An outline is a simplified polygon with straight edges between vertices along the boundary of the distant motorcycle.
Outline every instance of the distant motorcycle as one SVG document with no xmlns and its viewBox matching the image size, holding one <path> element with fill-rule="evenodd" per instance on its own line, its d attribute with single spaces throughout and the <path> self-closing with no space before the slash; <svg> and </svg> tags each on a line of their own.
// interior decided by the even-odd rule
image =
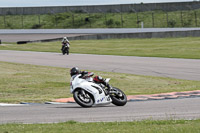
<svg viewBox="0 0 200 133">
<path fill-rule="evenodd" d="M 77 75 L 72 76 L 71 81 L 70 90 L 73 95 L 73 97 L 77 104 L 78 104 L 83 107 L 92 107 L 93 105 L 108 104 L 112 103 L 115 105 L 120 106 L 124 106 L 127 102 L 127 98 L 123 91 L 120 90 L 120 89 L 113 87 L 109 90 L 102 84 L 93 82 L 93 78 L 91 76 L 90 78 L 86 80 L 87 79 L 80 78 L 81 74 Z M 109 78 L 105 80 L 108 83 L 110 79 Z"/>
<path fill-rule="evenodd" d="M 64 44 L 64 45 L 62 49 L 63 56 L 64 55 L 66 54 L 69 55 L 69 47 L 70 47 L 69 43 L 68 43 Z"/>
</svg>

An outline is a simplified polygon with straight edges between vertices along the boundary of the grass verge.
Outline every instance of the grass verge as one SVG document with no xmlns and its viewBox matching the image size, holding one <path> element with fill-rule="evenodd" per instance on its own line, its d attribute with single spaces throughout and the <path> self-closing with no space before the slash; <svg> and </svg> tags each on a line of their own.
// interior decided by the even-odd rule
<svg viewBox="0 0 200 133">
<path fill-rule="evenodd" d="M 73 53 L 91 54 L 108 55 L 132 56 L 154 57 L 178 58 L 199 59 L 200 59 L 200 38 L 198 37 L 187 37 L 185 38 L 163 38 L 141 39 L 119 39 L 97 40 L 81 40 L 71 41 L 71 45 L 70 52 Z M 60 52 L 61 44 L 60 42 L 49 42 L 47 43 L 33 43 L 22 45 L 16 45 L 18 44 L 0 46 L 0 50 L 15 50 L 32 51 L 53 52 Z"/>
<path fill-rule="evenodd" d="M 26 102 L 30 102 L 39 103 L 52 100 L 52 99 L 70 97 L 72 96 L 69 90 L 70 82 L 70 78 L 69 69 L 63 68 L 29 65 L 12 63 L 0 62 L 0 69 L 1 67 L 0 76 L 0 102 L 13 103 Z M 121 89 L 128 95 L 149 94 L 161 93 L 179 91 L 185 91 L 198 90 L 200 87 L 200 82 L 198 81 L 181 80 L 177 79 L 156 77 L 148 76 L 140 76 L 136 75 L 106 72 L 94 71 L 96 75 L 100 75 L 106 78 L 111 78 L 111 83 L 112 85 Z"/>
<path fill-rule="evenodd" d="M 81 123 L 73 121 L 65 122 L 66 123 L 48 124 L 4 124 L 0 125 L 0 133 L 11 133 L 9 132 L 16 133 L 22 132 L 41 133 L 79 133 L 77 132 L 86 133 L 137 133 L 199 133 L 200 131 L 200 120 L 165 120 L 161 121 L 143 120 L 145 121 L 131 122 L 113 122 L 85 123 Z"/>
</svg>

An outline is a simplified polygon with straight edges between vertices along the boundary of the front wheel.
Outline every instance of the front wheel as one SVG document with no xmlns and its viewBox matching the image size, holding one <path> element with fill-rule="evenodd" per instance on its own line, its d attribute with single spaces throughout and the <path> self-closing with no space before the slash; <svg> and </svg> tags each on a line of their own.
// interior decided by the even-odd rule
<svg viewBox="0 0 200 133">
<path fill-rule="evenodd" d="M 67 55 L 69 55 L 69 47 L 66 51 Z"/>
<path fill-rule="evenodd" d="M 74 99 L 76 102 L 78 104 L 83 107 L 87 107 L 85 108 L 89 107 L 93 107 L 92 106 L 94 103 L 94 101 L 91 94 L 87 92 L 82 89 L 77 89 L 79 90 L 75 90 L 75 92 L 73 94 Z"/>
<path fill-rule="evenodd" d="M 112 98 L 112 103 L 115 105 L 120 106 L 124 106 L 127 102 L 127 98 L 123 91 L 120 90 L 120 89 L 113 87 L 112 90 L 114 93 L 110 94 L 111 100 Z"/>
<path fill-rule="evenodd" d="M 62 53 L 64 56 L 65 54 L 65 50 L 63 48 Z"/>
</svg>

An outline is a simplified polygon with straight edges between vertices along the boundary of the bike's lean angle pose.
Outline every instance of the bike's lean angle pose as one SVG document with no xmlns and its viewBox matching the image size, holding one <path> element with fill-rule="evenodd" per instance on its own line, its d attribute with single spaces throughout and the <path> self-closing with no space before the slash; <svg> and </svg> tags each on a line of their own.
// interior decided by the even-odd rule
<svg viewBox="0 0 200 133">
<path fill-rule="evenodd" d="M 107 104 L 112 103 L 118 106 L 122 106 L 126 104 L 127 100 L 126 96 L 120 89 L 113 87 L 109 84 L 109 80 L 111 79 L 103 79 L 103 78 L 99 76 L 91 77 L 95 74 L 93 72 L 81 71 L 76 67 L 74 67 L 70 70 L 71 78 L 71 83 L 70 88 L 71 92 L 73 95 L 74 99 L 80 106 L 85 107 L 91 107 L 94 105 L 103 104 Z"/>
</svg>

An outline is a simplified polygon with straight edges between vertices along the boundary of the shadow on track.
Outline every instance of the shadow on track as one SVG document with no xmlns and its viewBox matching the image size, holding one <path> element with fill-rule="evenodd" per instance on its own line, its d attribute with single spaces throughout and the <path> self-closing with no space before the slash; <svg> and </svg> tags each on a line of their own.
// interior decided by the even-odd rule
<svg viewBox="0 0 200 133">
<path fill-rule="evenodd" d="M 52 108 L 76 108 L 87 109 L 89 108 L 84 108 L 78 105 L 74 105 L 76 106 L 68 106 L 62 107 L 64 106 L 60 107 L 49 107 Z M 112 107 L 116 107 L 118 106 L 110 105 L 97 105 L 99 106 L 94 106 L 90 108 L 104 108 L 107 107 L 105 108 Z"/>
</svg>

